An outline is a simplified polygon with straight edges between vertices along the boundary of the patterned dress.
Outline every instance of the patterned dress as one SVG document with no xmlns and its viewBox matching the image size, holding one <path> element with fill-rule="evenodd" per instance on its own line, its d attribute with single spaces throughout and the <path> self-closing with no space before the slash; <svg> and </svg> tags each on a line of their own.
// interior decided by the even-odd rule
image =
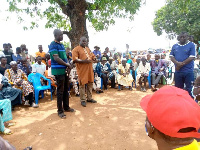
<svg viewBox="0 0 200 150">
<path fill-rule="evenodd" d="M 128 74 L 124 77 L 123 75 L 118 74 L 117 78 L 118 84 L 125 86 L 132 86 L 133 78 L 130 72 L 129 74 L 128 71 L 130 68 L 130 64 L 126 63 L 126 67 L 125 67 L 121 64 L 118 65 L 118 70 L 121 70 L 121 73 L 126 73 Z"/>
<path fill-rule="evenodd" d="M 20 69 L 17 70 L 17 73 L 15 73 L 12 69 L 8 69 L 5 71 L 5 75 L 4 76 L 8 78 L 8 79 L 11 84 L 15 84 L 14 87 L 22 90 L 22 100 L 26 100 L 24 98 L 24 96 L 26 96 L 33 92 L 33 86 L 27 81 L 27 77 L 25 73 Z M 16 85 L 16 81 L 17 83 L 20 79 L 21 84 L 20 86 Z"/>
</svg>

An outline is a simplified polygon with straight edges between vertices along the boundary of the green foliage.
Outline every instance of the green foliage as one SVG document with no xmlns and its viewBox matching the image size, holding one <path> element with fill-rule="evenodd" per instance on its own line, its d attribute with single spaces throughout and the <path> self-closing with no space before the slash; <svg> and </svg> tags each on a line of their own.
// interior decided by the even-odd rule
<svg viewBox="0 0 200 150">
<path fill-rule="evenodd" d="M 69 45 L 71 45 L 70 42 L 65 42 L 65 41 L 61 43 L 64 45 L 65 49 L 68 48 L 72 47 Z"/>
<path fill-rule="evenodd" d="M 18 18 L 19 22 L 23 22 L 24 20 L 22 17 L 24 13 L 31 17 L 33 20 L 31 23 L 30 28 L 38 27 L 38 24 L 41 19 L 46 18 L 47 20 L 45 27 L 47 28 L 51 28 L 56 27 L 62 29 L 66 31 L 70 31 L 71 29 L 69 18 L 70 17 L 65 14 L 64 14 L 59 4 L 64 2 L 64 6 L 68 4 L 68 0 L 6 0 L 9 4 L 9 9 L 7 9 L 11 12 L 15 12 L 18 14 Z M 139 8 L 141 4 L 141 0 L 92 0 L 90 4 L 87 0 L 80 0 L 79 2 L 83 1 L 88 3 L 88 5 L 86 13 L 86 19 L 88 19 L 92 24 L 94 28 L 98 31 L 106 29 L 108 29 L 108 26 L 111 25 L 115 24 L 115 22 L 114 18 L 128 18 L 133 21 L 133 16 Z M 24 27 L 24 29 L 29 29 L 26 27 Z M 39 18 L 36 21 L 35 18 Z"/>
<path fill-rule="evenodd" d="M 169 0 L 166 5 L 156 12 L 156 17 L 152 23 L 154 31 L 159 35 L 160 35 L 164 32 L 166 32 L 169 36 L 169 38 L 173 38 L 174 37 L 178 34 L 183 31 L 187 31 L 189 34 L 193 35 L 196 41 L 200 39 L 200 0 L 187 0 L 183 1 L 177 0 Z"/>
</svg>

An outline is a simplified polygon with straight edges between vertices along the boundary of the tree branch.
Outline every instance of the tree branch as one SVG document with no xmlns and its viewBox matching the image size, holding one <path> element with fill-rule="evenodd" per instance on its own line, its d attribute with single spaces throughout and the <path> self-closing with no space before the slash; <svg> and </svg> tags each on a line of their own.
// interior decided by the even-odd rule
<svg viewBox="0 0 200 150">
<path fill-rule="evenodd" d="M 61 1 L 63 0 L 55 0 L 62 10 L 62 11 L 65 15 L 70 16 L 70 14 L 71 8 L 69 4 L 66 5 L 66 4 Z M 69 3 L 69 2 L 68 1 L 68 3 Z"/>
<path fill-rule="evenodd" d="M 70 33 L 71 32 L 66 31 L 62 31 L 64 35 L 65 33 L 68 37 Z"/>
</svg>

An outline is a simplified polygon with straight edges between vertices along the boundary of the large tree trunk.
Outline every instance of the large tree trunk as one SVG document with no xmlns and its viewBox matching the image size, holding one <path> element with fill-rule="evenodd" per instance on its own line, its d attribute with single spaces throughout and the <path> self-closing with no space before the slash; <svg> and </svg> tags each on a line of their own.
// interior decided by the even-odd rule
<svg viewBox="0 0 200 150">
<path fill-rule="evenodd" d="M 84 36 L 88 38 L 88 34 L 86 26 L 86 18 L 85 14 L 87 6 L 87 4 L 85 0 L 69 0 L 67 5 L 67 9 L 62 9 L 63 11 L 63 13 L 67 14 L 68 18 L 69 17 L 71 25 L 71 30 L 68 32 L 64 32 L 62 33 L 66 33 L 69 38 L 71 43 L 71 47 L 72 49 L 77 46 L 79 45 L 80 39 L 83 35 Z"/>
</svg>

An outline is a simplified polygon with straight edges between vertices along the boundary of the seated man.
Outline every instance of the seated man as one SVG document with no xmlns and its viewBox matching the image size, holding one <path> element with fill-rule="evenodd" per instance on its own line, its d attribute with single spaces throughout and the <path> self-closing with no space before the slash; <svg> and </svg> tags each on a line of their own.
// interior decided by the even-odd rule
<svg viewBox="0 0 200 150">
<path fill-rule="evenodd" d="M 97 62 L 93 63 L 94 78 L 93 87 L 93 89 L 97 92 L 95 93 L 99 94 L 104 92 L 101 90 L 101 79 L 100 75 L 101 71 L 101 67 L 96 68 L 98 64 L 98 66 L 100 66 L 100 62 Z"/>
<path fill-rule="evenodd" d="M 134 80 L 136 79 L 135 75 L 135 71 L 136 71 L 140 63 L 140 58 L 137 58 L 135 64 L 134 62 L 133 71 L 132 75 Z"/>
<path fill-rule="evenodd" d="M 13 61 L 15 61 L 19 64 L 21 61 L 22 60 L 21 49 L 22 48 L 18 47 L 16 49 L 16 54 L 14 54 L 12 55 Z"/>
<path fill-rule="evenodd" d="M 104 89 L 107 90 L 108 78 L 111 72 L 110 65 L 107 61 L 107 58 L 106 57 L 102 57 L 102 59 L 101 63 L 97 63 L 96 70 L 95 72 L 97 72 L 99 77 L 101 77 L 103 81 Z M 112 76 L 111 78 L 113 78 Z"/>
<path fill-rule="evenodd" d="M 124 58 L 123 57 L 122 64 L 119 64 L 118 67 L 119 75 L 118 73 L 117 79 L 119 87 L 119 91 L 123 89 L 123 86 L 128 86 L 130 91 L 131 89 L 132 91 L 132 86 L 133 78 L 130 72 L 130 64 L 126 63 L 128 61 Z"/>
<path fill-rule="evenodd" d="M 12 88 L 8 81 L 8 79 L 1 74 L 0 75 L 0 101 L 4 99 L 9 99 L 11 102 L 12 107 L 13 107 L 18 104 L 21 104 L 21 95 L 22 93 L 20 89 Z"/>
<path fill-rule="evenodd" d="M 37 62 L 36 63 L 32 65 L 32 72 L 35 73 L 39 73 L 43 75 L 44 75 L 46 69 L 46 65 L 43 63 L 42 62 L 42 57 L 39 56 L 36 58 Z"/>
<path fill-rule="evenodd" d="M 146 92 L 146 86 L 147 78 L 149 75 L 150 68 L 150 64 L 146 62 L 148 61 L 143 57 L 141 60 L 142 61 L 139 65 L 137 72 L 137 82 L 139 79 L 139 84 L 141 88 L 141 91 Z M 142 85 L 142 79 L 144 82 L 144 88 Z"/>
<path fill-rule="evenodd" d="M 160 59 L 160 55 L 159 54 L 155 54 L 155 60 L 152 60 L 150 63 L 151 68 L 152 84 L 152 90 L 154 91 L 158 90 L 156 88 L 161 78 L 165 73 L 165 69 L 167 66 L 166 62 L 165 62 Z"/>
<path fill-rule="evenodd" d="M 113 61 L 115 60 L 111 57 L 109 57 L 109 63 L 114 77 L 112 78 L 111 83 L 111 88 L 116 88 L 117 74 L 116 69 L 117 71 L 118 66 L 116 62 L 117 61 Z"/>
<path fill-rule="evenodd" d="M 74 84 L 73 85 L 73 89 L 75 90 L 75 96 L 80 96 L 79 92 L 78 81 L 78 77 L 76 67 L 74 62 L 73 64 L 73 68 L 71 70 L 69 78 L 70 76 L 70 83 Z"/>
<path fill-rule="evenodd" d="M 143 98 L 140 103 L 141 107 L 145 111 L 147 116 L 145 123 L 146 132 L 149 137 L 156 141 L 159 150 L 200 150 L 200 144 L 194 138 L 200 138 L 200 133 L 198 133 L 200 120 L 200 108 L 196 102 L 192 99 L 188 92 L 179 88 L 172 86 L 165 86 L 156 92 L 152 95 L 148 95 Z"/>
<path fill-rule="evenodd" d="M 0 72 L 3 76 L 5 72 L 5 70 L 10 68 L 10 65 L 7 64 L 7 58 L 5 56 L 1 56 L 0 59 L 1 64 L 0 65 Z"/>
<path fill-rule="evenodd" d="M 25 74 L 26 72 L 27 77 L 32 71 L 32 68 L 26 58 L 22 58 L 21 62 L 22 63 L 18 64 L 18 68 L 21 69 Z"/>
<path fill-rule="evenodd" d="M 17 64 L 15 61 L 13 61 L 9 64 L 11 65 L 11 69 L 7 69 L 5 72 L 5 76 L 9 81 L 10 84 L 15 86 L 13 87 L 19 89 L 22 91 L 22 100 L 27 102 L 29 99 L 29 105 L 35 108 L 39 106 L 38 105 L 34 103 L 33 96 L 33 91 L 34 91 L 33 87 L 28 81 L 26 74 L 20 69 L 18 69 Z M 26 105 L 28 104 L 26 103 L 25 103 Z"/>
</svg>

